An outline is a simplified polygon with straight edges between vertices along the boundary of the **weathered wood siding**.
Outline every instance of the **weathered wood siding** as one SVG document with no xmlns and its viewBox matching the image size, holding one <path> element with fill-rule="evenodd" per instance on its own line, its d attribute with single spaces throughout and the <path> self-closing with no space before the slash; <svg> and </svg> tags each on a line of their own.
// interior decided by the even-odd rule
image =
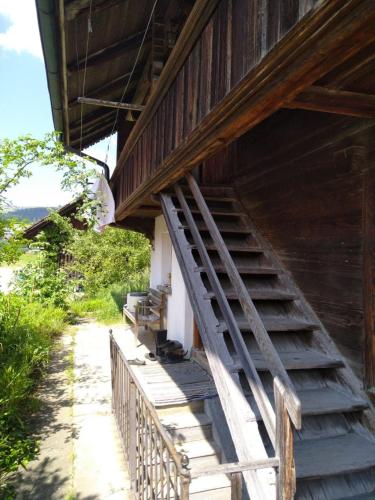
<svg viewBox="0 0 375 500">
<path fill-rule="evenodd" d="M 209 113 L 272 48 L 319 0 L 220 0 L 217 8 L 181 69 L 157 110 L 123 163 L 119 162 L 116 180 L 116 207 L 124 201 L 144 182 L 156 173 L 165 158 L 182 143 L 187 136 L 198 127 L 203 118 Z"/>
<path fill-rule="evenodd" d="M 207 184 L 234 181 L 243 203 L 261 232 L 271 243 L 292 274 L 328 330 L 359 375 L 363 374 L 365 352 L 364 313 L 368 324 L 367 351 L 374 348 L 373 326 L 374 248 L 375 219 L 372 188 L 375 177 L 375 163 L 372 152 L 375 148 L 369 139 L 375 130 L 375 121 L 358 120 L 319 113 L 296 111 L 281 111 L 239 139 L 224 153 L 211 158 L 203 167 L 203 182 Z M 372 358 L 369 354 L 368 371 Z"/>
</svg>

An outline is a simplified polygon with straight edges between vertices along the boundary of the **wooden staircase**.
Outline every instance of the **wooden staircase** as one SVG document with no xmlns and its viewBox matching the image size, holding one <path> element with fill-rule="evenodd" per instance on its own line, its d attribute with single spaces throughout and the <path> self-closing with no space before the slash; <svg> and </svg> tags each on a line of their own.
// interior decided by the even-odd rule
<svg viewBox="0 0 375 500">
<path fill-rule="evenodd" d="M 296 499 L 375 499 L 375 439 L 363 423 L 363 412 L 369 408 L 369 404 L 358 382 L 333 344 L 324 328 L 269 245 L 256 230 L 232 189 L 220 187 L 202 188 L 205 202 L 260 318 L 296 392 L 301 403 L 302 428 L 294 431 L 294 452 L 297 481 Z M 243 341 L 266 394 L 274 407 L 273 390 L 274 386 L 273 365 L 260 347 L 254 329 L 250 324 L 227 269 L 208 227 L 199 199 L 184 185 L 175 192 L 161 194 L 163 211 L 203 341 L 214 381 L 220 384 L 222 376 L 239 389 L 223 394 L 218 391 L 227 420 L 230 410 L 225 405 L 238 404 L 237 410 L 247 412 L 245 416 L 238 415 L 235 423 L 228 421 L 229 428 L 239 460 L 259 459 L 276 454 L 275 445 L 262 415 L 266 414 L 257 402 L 259 398 L 250 387 L 243 356 L 234 343 L 217 292 L 212 285 L 208 267 L 213 265 L 222 293 L 230 307 Z M 252 498 L 270 499 L 275 493 L 273 476 L 262 471 L 257 478 L 252 474 L 245 480 Z M 195 232 L 197 228 L 210 261 L 205 260 Z M 249 418 L 257 422 L 256 427 L 250 426 L 241 434 L 240 426 L 248 424 Z M 196 225 L 189 219 L 184 200 Z M 194 180 L 190 177 L 189 186 L 194 186 Z M 241 439 L 247 441 L 248 446 L 242 444 Z M 243 406 L 242 395 L 248 407 Z M 219 367 L 215 362 L 220 357 Z"/>
<path fill-rule="evenodd" d="M 223 462 L 222 452 L 219 445 L 214 438 L 212 426 L 212 421 L 205 411 L 204 400 L 200 400 L 190 404 L 174 406 L 157 410 L 160 421 L 166 429 L 173 440 L 177 450 L 185 455 L 189 457 L 189 468 L 192 473 L 208 467 L 214 467 Z M 231 500 L 231 492 L 230 481 L 224 473 L 210 477 L 196 478 L 191 481 L 189 491 L 189 497 L 196 500 L 205 500 L 208 498 L 214 500 Z"/>
</svg>

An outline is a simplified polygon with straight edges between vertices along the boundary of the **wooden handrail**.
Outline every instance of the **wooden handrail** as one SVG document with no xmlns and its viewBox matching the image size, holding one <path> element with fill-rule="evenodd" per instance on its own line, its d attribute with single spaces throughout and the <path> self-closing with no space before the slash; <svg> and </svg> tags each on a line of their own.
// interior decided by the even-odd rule
<svg viewBox="0 0 375 500">
<path fill-rule="evenodd" d="M 276 376 L 284 387 L 283 394 L 290 417 L 296 429 L 301 429 L 301 402 L 273 344 L 244 283 L 230 254 L 209 210 L 197 183 L 191 174 L 187 174 L 188 183 L 202 216 L 231 282 L 238 296 L 239 301 L 260 349 L 266 361 L 268 362 L 270 371 L 275 379 Z"/>
<path fill-rule="evenodd" d="M 276 434 L 276 423 L 275 414 L 267 394 L 250 355 L 247 348 L 227 299 L 223 290 L 204 244 L 202 238 L 180 187 L 176 185 L 175 190 L 180 204 L 198 250 L 207 271 L 207 274 L 214 291 L 229 331 L 238 356 L 241 360 L 246 377 L 262 417 L 269 436 L 273 445 L 275 446 Z"/>
<path fill-rule="evenodd" d="M 192 479 L 200 477 L 222 474 L 233 474 L 250 470 L 256 470 L 270 468 L 279 468 L 279 459 L 276 457 L 272 457 L 267 459 L 247 462 L 242 462 L 226 463 L 213 466 L 191 472 L 191 477 Z"/>
</svg>

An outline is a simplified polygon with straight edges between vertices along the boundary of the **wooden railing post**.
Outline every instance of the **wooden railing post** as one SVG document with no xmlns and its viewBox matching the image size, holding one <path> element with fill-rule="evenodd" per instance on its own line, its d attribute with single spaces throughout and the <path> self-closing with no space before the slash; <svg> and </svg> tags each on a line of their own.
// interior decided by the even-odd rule
<svg viewBox="0 0 375 500">
<path fill-rule="evenodd" d="M 277 474 L 277 500 L 293 500 L 296 489 L 296 479 L 294 459 L 293 438 L 293 429 L 291 420 L 286 406 L 284 394 L 285 389 L 277 377 L 274 380 L 274 387 L 276 418 L 276 447 L 275 449 L 276 455 L 279 459 L 279 466 Z"/>
<path fill-rule="evenodd" d="M 236 473 L 231 474 L 231 500 L 242 500 L 242 472 L 238 472 Z"/>
</svg>

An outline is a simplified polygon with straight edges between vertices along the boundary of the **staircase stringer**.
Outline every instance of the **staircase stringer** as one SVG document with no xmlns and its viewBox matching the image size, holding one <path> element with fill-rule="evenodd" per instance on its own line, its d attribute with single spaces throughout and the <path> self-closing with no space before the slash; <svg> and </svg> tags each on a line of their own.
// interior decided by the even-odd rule
<svg viewBox="0 0 375 500">
<path fill-rule="evenodd" d="M 249 215 L 240 217 L 243 221 L 251 230 L 258 244 L 264 249 L 264 253 L 273 265 L 280 270 L 279 278 L 287 290 L 297 295 L 295 301 L 306 318 L 308 318 L 320 327 L 314 332 L 314 341 L 319 348 L 326 354 L 334 358 L 340 359 L 344 366 L 335 372 L 337 379 L 342 385 L 350 390 L 353 394 L 362 398 L 368 403 L 369 409 L 364 411 L 368 424 L 372 431 L 375 431 L 375 406 L 364 389 L 363 384 L 354 372 L 348 363 L 346 358 L 340 351 L 320 319 L 305 297 L 303 291 L 299 288 L 288 269 L 279 257 L 269 241 L 264 238 Z M 247 214 L 247 209 L 243 204 L 239 195 L 236 189 L 234 190 L 237 201 L 243 213 Z"/>
<path fill-rule="evenodd" d="M 205 298 L 207 291 L 203 284 L 199 273 L 195 270 L 196 266 L 192 253 L 176 212 L 174 205 L 170 196 L 162 193 L 160 197 L 163 212 L 174 249 L 177 257 L 194 314 L 202 339 L 210 368 L 238 457 L 239 461 L 249 461 L 267 458 L 267 454 L 259 430 L 256 418 L 247 401 L 241 388 L 238 375 L 233 369 L 233 362 L 225 344 L 223 336 L 218 333 L 219 322 L 215 315 L 211 306 L 211 301 Z M 275 474 L 273 469 L 266 469 L 255 471 L 243 472 L 244 479 L 252 500 L 273 500 L 276 496 Z"/>
</svg>

